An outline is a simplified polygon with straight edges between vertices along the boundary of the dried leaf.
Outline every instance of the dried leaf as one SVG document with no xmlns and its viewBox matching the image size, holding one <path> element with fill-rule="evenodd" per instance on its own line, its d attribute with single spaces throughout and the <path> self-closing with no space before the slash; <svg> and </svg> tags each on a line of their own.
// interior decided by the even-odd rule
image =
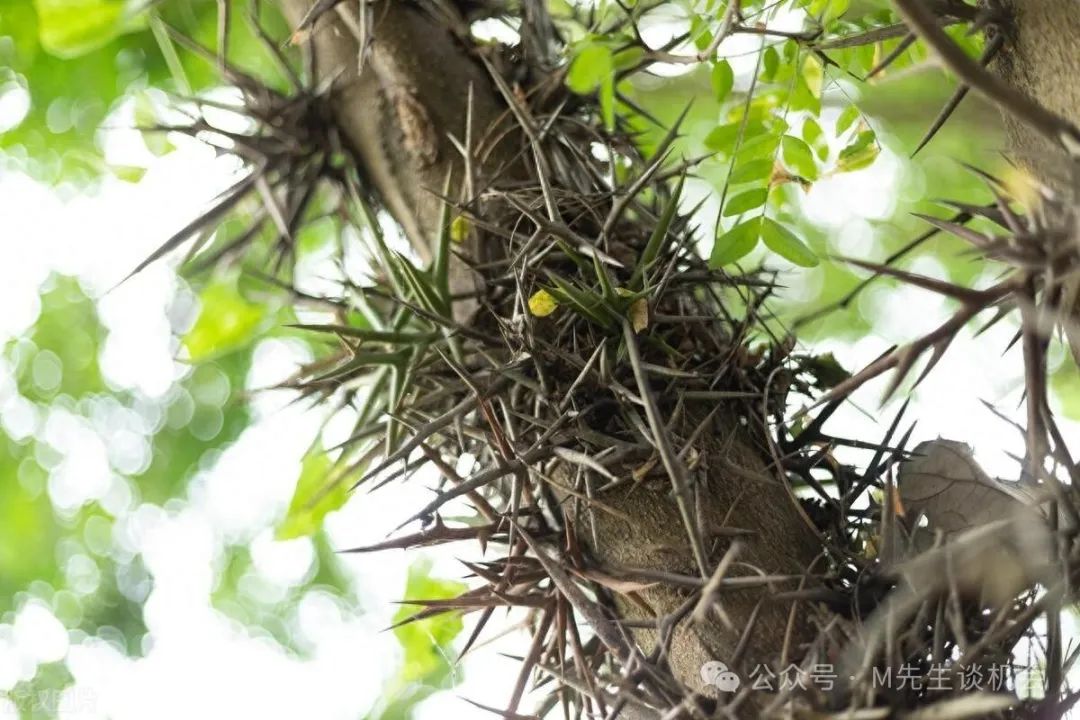
<svg viewBox="0 0 1080 720">
<path fill-rule="evenodd" d="M 1019 487 L 990 478 L 976 463 L 970 447 L 960 442 L 939 439 L 922 443 L 915 448 L 914 457 L 901 465 L 898 481 L 899 496 L 909 523 L 915 523 L 920 515 L 926 516 L 930 532 L 940 530 L 946 533 L 955 533 L 1007 518 L 1025 510 L 1032 511 L 1032 498 Z"/>
</svg>

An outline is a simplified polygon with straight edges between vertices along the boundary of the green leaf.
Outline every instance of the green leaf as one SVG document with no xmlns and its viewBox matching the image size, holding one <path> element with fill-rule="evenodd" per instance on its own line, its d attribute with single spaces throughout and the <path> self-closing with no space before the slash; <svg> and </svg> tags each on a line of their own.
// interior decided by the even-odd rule
<svg viewBox="0 0 1080 720">
<path fill-rule="evenodd" d="M 40 43 L 48 52 L 61 57 L 75 57 L 105 45 L 119 34 L 122 29 L 125 3 L 121 0 L 33 0 L 38 17 L 38 28 Z"/>
<path fill-rule="evenodd" d="M 764 50 L 762 80 L 766 82 L 770 82 L 774 79 L 779 66 L 780 57 L 775 47 L 769 46 Z"/>
<path fill-rule="evenodd" d="M 757 159 L 742 163 L 736 166 L 729 179 L 729 183 L 733 184 L 737 184 L 761 181 L 770 177 L 772 173 L 774 162 L 770 159 Z"/>
<path fill-rule="evenodd" d="M 815 181 L 818 177 L 817 166 L 811 148 L 802 140 L 793 136 L 787 135 L 782 138 L 782 153 L 785 164 L 798 175 L 808 180 Z"/>
<path fill-rule="evenodd" d="M 828 0 L 826 11 L 822 19 L 822 24 L 826 26 L 843 15 L 848 9 L 850 5 L 850 0 Z"/>
<path fill-rule="evenodd" d="M 717 102 L 723 102 L 728 96 L 733 88 L 734 82 L 734 74 L 730 64 L 727 60 L 722 59 L 716 62 L 713 66 L 711 73 L 711 83 Z"/>
<path fill-rule="evenodd" d="M 771 131 L 764 130 L 760 133 L 752 136 L 748 134 L 738 149 L 737 156 L 740 162 L 746 162 L 752 159 L 763 158 L 774 159 L 780 143 L 780 136 Z"/>
<path fill-rule="evenodd" d="M 134 183 L 138 183 L 144 176 L 146 172 L 146 168 L 128 165 L 111 165 L 110 169 L 114 176 L 125 182 Z"/>
<path fill-rule="evenodd" d="M 761 230 L 761 237 L 767 247 L 774 252 L 795 264 L 805 267 L 813 267 L 818 265 L 819 261 L 816 255 L 786 227 L 769 218 L 764 218 Z"/>
<path fill-rule="evenodd" d="M 450 611 L 410 622 L 403 622 L 424 610 L 423 606 L 404 604 L 394 616 L 394 633 L 405 652 L 401 678 L 406 682 L 424 681 L 428 684 L 440 685 L 450 672 L 452 653 L 448 651 L 454 639 L 461 631 L 463 627 L 460 611 Z M 467 590 L 467 586 L 459 582 L 432 578 L 430 574 L 431 565 L 430 560 L 422 559 L 410 565 L 405 592 L 405 600 L 442 600 L 457 597 Z"/>
<path fill-rule="evenodd" d="M 691 19 L 691 33 L 695 45 L 699 51 L 704 51 L 709 47 L 713 40 L 713 34 L 710 29 L 708 23 L 699 15 L 694 15 Z"/>
<path fill-rule="evenodd" d="M 723 211 L 723 217 L 738 215 L 762 206 L 767 200 L 769 191 L 765 188 L 759 188 L 736 195 L 726 202 Z"/>
<path fill-rule="evenodd" d="M 613 54 L 610 48 L 598 43 L 591 43 L 582 48 L 574 59 L 568 72 L 566 81 L 569 88 L 579 94 L 588 94 L 596 90 L 607 79 L 611 78 L 614 72 L 614 61 Z"/>
<path fill-rule="evenodd" d="M 709 262 L 710 267 L 718 268 L 736 261 L 742 258 L 754 249 L 758 243 L 762 217 L 758 216 L 738 224 L 719 237 L 715 241 Z"/>
<path fill-rule="evenodd" d="M 829 146 L 823 130 L 814 118 L 807 118 L 803 125 L 802 134 L 803 139 L 815 152 L 819 160 L 823 161 L 828 158 L 829 150 Z"/>
<path fill-rule="evenodd" d="M 875 133 L 871 130 L 864 130 L 856 135 L 853 141 L 840 152 L 837 169 L 842 172 L 849 172 L 867 167 L 874 161 L 880 152 L 880 147 L 877 143 Z"/>
<path fill-rule="evenodd" d="M 331 461 L 325 450 L 317 443 L 308 452 L 303 461 L 297 484 L 286 515 L 278 525 L 275 531 L 275 539 L 286 540 L 313 534 L 321 528 L 323 520 L 328 513 L 342 507 L 348 498 L 348 484 L 341 478 L 331 478 Z"/>
<path fill-rule="evenodd" d="M 789 99 L 789 107 L 791 110 L 806 111 L 815 116 L 820 115 L 821 105 L 820 95 L 816 94 L 804 75 L 800 75 L 796 80 L 795 84 Z"/>
<path fill-rule="evenodd" d="M 813 97 L 820 101 L 824 82 L 824 67 L 820 59 L 816 56 L 811 54 L 807 56 L 802 69 L 802 78 Z"/>
<path fill-rule="evenodd" d="M 836 121 L 835 130 L 836 134 L 840 135 L 847 131 L 855 122 L 859 118 L 860 114 L 858 108 L 854 105 L 849 105 L 839 116 Z"/>
<path fill-rule="evenodd" d="M 252 338 L 265 317 L 265 306 L 248 302 L 236 289 L 232 282 L 217 281 L 203 289 L 199 296 L 200 304 L 199 316 L 193 326 L 183 339 L 183 345 L 187 349 L 190 362 L 198 362 L 210 357 L 223 354 L 244 344 Z"/>
<path fill-rule="evenodd" d="M 733 122 L 718 126 L 708 133 L 704 140 L 706 147 L 713 151 L 730 155 L 734 151 L 742 121 L 737 120 Z M 744 146 L 751 140 L 755 140 L 767 131 L 762 121 L 748 120 L 743 136 Z"/>
</svg>

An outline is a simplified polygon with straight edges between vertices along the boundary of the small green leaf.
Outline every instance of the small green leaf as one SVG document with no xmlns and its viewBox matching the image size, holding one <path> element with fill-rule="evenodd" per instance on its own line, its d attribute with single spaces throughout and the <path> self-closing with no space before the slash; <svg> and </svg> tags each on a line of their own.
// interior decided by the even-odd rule
<svg viewBox="0 0 1080 720">
<path fill-rule="evenodd" d="M 871 130 L 865 130 L 857 134 L 851 143 L 840 152 L 837 169 L 842 172 L 848 172 L 864 168 L 872 164 L 880 152 L 880 148 L 876 141 L 876 134 Z"/>
<path fill-rule="evenodd" d="M 764 52 L 763 63 L 762 80 L 766 82 L 771 82 L 775 77 L 779 64 L 779 54 L 774 46 L 768 46 Z"/>
<path fill-rule="evenodd" d="M 739 123 L 731 123 L 719 126 L 709 132 L 704 139 L 706 147 L 716 152 L 729 153 L 733 147 L 738 133 Z"/>
<path fill-rule="evenodd" d="M 772 160 L 775 156 L 780 143 L 780 135 L 764 130 L 759 134 L 752 136 L 748 134 L 738 149 L 737 156 L 740 162 L 746 162 L 752 159 L 765 158 Z"/>
<path fill-rule="evenodd" d="M 774 252 L 795 264 L 805 267 L 812 267 L 818 265 L 819 261 L 816 255 L 786 227 L 769 218 L 764 218 L 761 230 L 761 237 L 767 247 Z"/>
<path fill-rule="evenodd" d="M 806 56 L 802 71 L 802 77 L 812 95 L 816 98 L 820 100 L 824 82 L 824 67 L 821 61 L 817 56 L 811 54 Z"/>
<path fill-rule="evenodd" d="M 320 529 L 324 518 L 330 512 L 343 506 L 348 498 L 348 484 L 340 480 L 335 483 L 330 473 L 331 461 L 325 450 L 318 444 L 309 450 L 303 461 L 297 484 L 286 515 L 275 529 L 275 539 L 286 540 L 313 534 Z"/>
<path fill-rule="evenodd" d="M 711 73 L 711 83 L 716 100 L 722 103 L 728 96 L 733 88 L 734 82 L 734 74 L 730 64 L 727 60 L 722 59 L 716 62 L 713 66 Z"/>
<path fill-rule="evenodd" d="M 759 188 L 736 195 L 726 202 L 723 211 L 723 216 L 727 217 L 741 214 L 764 205 L 768 197 L 768 189 L 764 188 Z"/>
<path fill-rule="evenodd" d="M 782 57 L 785 63 L 793 63 L 798 53 L 799 45 L 800 44 L 793 39 L 789 39 L 783 43 Z"/>
<path fill-rule="evenodd" d="M 611 49 L 603 44 L 591 43 L 582 48 L 574 59 L 567 74 L 566 82 L 569 88 L 577 94 L 588 94 L 599 88 L 604 81 L 612 76 L 614 71 L 614 58 Z"/>
<path fill-rule="evenodd" d="M 848 9 L 850 5 L 850 0 L 829 0 L 826 11 L 822 19 L 822 24 L 826 26 L 842 16 Z"/>
<path fill-rule="evenodd" d="M 835 130 L 836 134 L 840 135 L 847 131 L 855 122 L 860 116 L 858 109 L 855 105 L 849 105 L 839 116 L 836 121 Z"/>
<path fill-rule="evenodd" d="M 110 169 L 114 176 L 125 182 L 132 183 L 138 183 L 144 176 L 146 172 L 146 168 L 136 166 L 124 165 L 111 165 Z"/>
<path fill-rule="evenodd" d="M 792 110 L 799 110 L 806 111 L 815 116 L 820 115 L 821 105 L 820 95 L 816 94 L 805 76 L 801 75 L 796 80 L 795 84 L 789 99 L 789 108 Z"/>
<path fill-rule="evenodd" d="M 736 261 L 742 258 L 754 249 L 758 243 L 762 217 L 758 216 L 738 224 L 716 239 L 708 264 L 713 268 L 718 268 Z"/>
<path fill-rule="evenodd" d="M 818 178 L 817 166 L 811 149 L 803 140 L 786 134 L 782 140 L 782 151 L 785 164 L 798 175 L 812 182 Z"/>
<path fill-rule="evenodd" d="M 734 185 L 737 184 L 761 181 L 770 177 L 772 173 L 774 162 L 769 159 L 758 159 L 742 163 L 736 166 L 729 179 L 729 183 Z"/>
<path fill-rule="evenodd" d="M 694 15 L 691 19 L 691 32 L 695 45 L 699 51 L 704 51 L 709 47 L 713 39 L 713 34 L 710 29 L 708 23 L 699 15 Z"/>
<path fill-rule="evenodd" d="M 829 146 L 821 127 L 814 118 L 807 118 L 803 125 L 802 134 L 803 139 L 815 152 L 818 158 L 822 161 L 827 159 L 829 152 Z"/>
</svg>

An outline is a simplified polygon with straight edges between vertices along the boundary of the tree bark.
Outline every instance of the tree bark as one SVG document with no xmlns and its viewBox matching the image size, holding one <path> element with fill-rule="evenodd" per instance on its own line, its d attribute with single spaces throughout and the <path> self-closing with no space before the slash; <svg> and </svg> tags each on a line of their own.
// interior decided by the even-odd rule
<svg viewBox="0 0 1080 720">
<path fill-rule="evenodd" d="M 1006 14 L 999 29 L 1005 36 L 1005 45 L 992 68 L 1004 79 L 1047 109 L 1080 127 L 1080 50 L 1076 47 L 1080 33 L 1080 6 L 1073 0 L 1008 0 L 1004 8 Z M 1045 181 L 1075 197 L 1077 180 L 1075 163 L 1044 137 L 1035 132 L 1008 113 L 1003 113 L 1012 152 L 1018 160 Z"/>
<path fill-rule="evenodd" d="M 1044 107 L 1080 127 L 1080 48 L 1076 45 L 1080 39 L 1080 5 L 1074 0 L 1008 0 L 1005 6 L 1006 15 L 1000 29 L 1006 40 L 1003 51 L 992 67 L 995 72 Z M 1064 207 L 1071 208 L 1071 224 L 1080 223 L 1080 213 L 1075 212 L 1080 203 L 1080 148 L 1074 148 L 1071 157 L 1042 136 L 1016 120 L 1008 113 L 1003 114 L 1012 155 L 1038 179 L 1065 197 Z M 1074 361 L 1080 367 L 1080 277 L 1065 281 L 1060 307 L 1072 321 L 1065 324 L 1065 333 Z M 1073 234 L 1080 236 L 1080 228 L 1073 227 Z"/>
</svg>

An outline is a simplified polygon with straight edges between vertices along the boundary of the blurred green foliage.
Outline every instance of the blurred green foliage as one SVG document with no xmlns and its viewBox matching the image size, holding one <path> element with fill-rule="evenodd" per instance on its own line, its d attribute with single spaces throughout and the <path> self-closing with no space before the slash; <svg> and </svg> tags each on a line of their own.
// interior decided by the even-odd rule
<svg viewBox="0 0 1080 720">
<path fill-rule="evenodd" d="M 372 720 L 404 720 L 410 716 L 412 707 L 439 689 L 451 688 L 454 684 L 456 659 L 451 644 L 464 627 L 459 612 L 453 611 L 426 616 L 416 620 L 410 619 L 426 610 L 422 606 L 403 604 L 396 615 L 394 632 L 404 650 L 404 661 L 396 679 L 390 682 L 381 708 L 373 714 Z M 456 597 L 468 588 L 462 583 L 432 578 L 430 564 L 422 560 L 410 566 L 405 594 L 406 599 L 440 600 Z"/>
<path fill-rule="evenodd" d="M 146 504 L 178 511 L 187 496 L 190 481 L 243 432 L 252 419 L 243 395 L 255 345 L 262 339 L 281 331 L 281 309 L 273 304 L 254 304 L 239 294 L 235 279 L 212 279 L 199 295 L 200 312 L 181 343 L 191 355 L 189 369 L 162 398 L 150 399 L 135 391 L 109 387 L 99 362 L 107 334 L 94 305 L 74 279 L 54 275 L 42 290 L 40 317 L 25 336 L 7 342 L 1 355 L 14 381 L 7 402 L 5 432 L 0 436 L 0 581 L 0 623 L 9 622 L 27 602 L 43 602 L 66 629 L 120 643 L 127 654 L 140 655 L 146 632 L 141 608 L 154 584 L 140 556 L 116 536 Z M 221 612 L 296 653 L 303 652 L 286 620 L 303 595 L 318 587 L 352 606 L 358 601 L 319 523 L 329 508 L 321 505 L 318 517 L 310 516 L 288 536 L 310 534 L 316 558 L 302 580 L 267 599 L 245 587 L 254 571 L 250 548 L 245 542 L 226 543 L 210 603 Z M 56 415 L 71 419 L 96 434 L 107 447 L 118 441 L 114 433 L 140 420 L 148 453 L 141 466 L 112 462 L 113 488 L 123 487 L 119 501 L 113 491 L 68 505 L 57 501 L 56 475 L 74 440 L 71 433 L 49 433 L 44 429 Z M 460 617 L 451 613 L 398 629 L 406 664 L 395 682 L 396 699 L 378 712 L 380 718 L 408 718 L 415 703 L 448 683 L 449 667 L 443 660 L 461 627 Z M 56 718 L 62 690 L 73 681 L 62 660 L 40 665 L 33 677 L 5 693 L 26 718 Z M 437 590 L 443 598 L 460 587 L 429 578 L 426 565 L 410 570 L 407 597 Z M 325 476 L 326 455 L 313 452 L 303 466 L 298 487 L 316 488 Z"/>
<path fill-rule="evenodd" d="M 18 124 L 0 133 L 0 150 L 21 170 L 48 181 L 90 181 L 106 171 L 98 136 L 102 123 L 124 98 L 136 98 L 141 90 L 153 88 L 186 95 L 218 85 L 217 69 L 211 61 L 178 49 L 164 28 L 168 24 L 207 48 L 215 50 L 218 0 L 179 0 L 162 3 L 143 0 L 4 0 L 0 5 L 0 94 L 22 91 L 29 94 L 29 108 Z M 268 51 L 246 22 L 236 22 L 229 49 L 238 59 L 237 64 L 275 86 L 282 86 L 283 78 Z M 280 38 L 286 30 L 272 3 L 229 0 L 235 18 L 247 17 L 253 7 L 267 33 Z M 139 119 L 144 126 L 152 124 L 155 117 L 144 101 Z M 130 168 L 118 168 L 119 175 L 135 179 Z"/>
</svg>

